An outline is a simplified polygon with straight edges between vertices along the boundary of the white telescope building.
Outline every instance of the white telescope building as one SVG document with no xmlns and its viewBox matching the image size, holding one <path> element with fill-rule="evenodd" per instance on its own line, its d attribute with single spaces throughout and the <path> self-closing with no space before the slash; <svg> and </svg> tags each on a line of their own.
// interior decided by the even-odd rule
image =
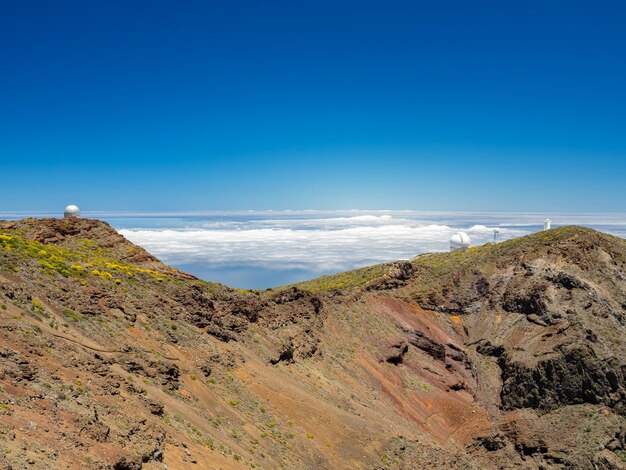
<svg viewBox="0 0 626 470">
<path fill-rule="evenodd" d="M 470 247 L 471 240 L 468 234 L 464 232 L 458 232 L 453 235 L 450 240 L 450 251 L 464 250 Z"/>
<path fill-rule="evenodd" d="M 71 204 L 66 207 L 64 211 L 64 218 L 76 218 L 80 217 L 80 210 L 78 206 Z"/>
</svg>

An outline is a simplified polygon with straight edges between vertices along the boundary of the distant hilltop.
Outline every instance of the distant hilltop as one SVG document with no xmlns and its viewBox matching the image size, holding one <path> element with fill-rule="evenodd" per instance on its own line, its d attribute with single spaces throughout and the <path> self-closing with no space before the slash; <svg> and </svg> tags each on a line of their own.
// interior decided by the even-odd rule
<svg viewBox="0 0 626 470">
<path fill-rule="evenodd" d="M 0 221 L 0 462 L 6 468 L 109 468 L 113 469 L 272 468 L 478 469 L 483 468 L 624 468 L 626 460 L 626 240 L 574 225 L 497 243 L 444 253 L 423 254 L 412 260 L 376 265 L 265 291 L 249 291 L 206 282 L 168 266 L 127 240 L 105 222 L 71 216 L 66 218 Z"/>
</svg>

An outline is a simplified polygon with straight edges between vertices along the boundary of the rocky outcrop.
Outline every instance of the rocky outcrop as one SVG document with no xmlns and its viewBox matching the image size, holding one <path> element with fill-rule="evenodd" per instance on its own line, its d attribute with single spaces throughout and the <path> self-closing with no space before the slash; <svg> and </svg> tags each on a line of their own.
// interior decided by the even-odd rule
<svg viewBox="0 0 626 470">
<path fill-rule="evenodd" d="M 273 364 L 281 363 L 290 364 L 296 361 L 312 358 L 321 354 L 320 345 L 324 319 L 323 302 L 319 296 L 294 287 L 274 294 L 270 297 L 259 314 L 259 325 L 270 330 L 276 335 L 278 347 L 270 361 Z"/>
<path fill-rule="evenodd" d="M 561 356 L 540 362 L 533 369 L 510 360 L 506 354 L 501 356 L 498 362 L 502 370 L 502 389 L 501 394 L 503 409 L 528 408 L 548 410 L 565 405 L 588 403 L 593 404 L 603 404 L 615 408 L 618 413 L 626 415 L 626 365 L 620 365 L 616 359 L 599 359 L 590 348 L 581 347 L 564 352 Z"/>
<path fill-rule="evenodd" d="M 368 284 L 365 289 L 369 291 L 379 291 L 393 289 L 406 285 L 411 279 L 415 277 L 417 271 L 414 265 L 407 261 L 399 261 L 389 265 L 382 277 Z"/>
<path fill-rule="evenodd" d="M 401 340 L 401 342 L 390 344 L 385 353 L 383 358 L 385 362 L 395 365 L 399 365 L 403 363 L 405 354 L 409 351 L 409 346 L 407 342 Z"/>
</svg>

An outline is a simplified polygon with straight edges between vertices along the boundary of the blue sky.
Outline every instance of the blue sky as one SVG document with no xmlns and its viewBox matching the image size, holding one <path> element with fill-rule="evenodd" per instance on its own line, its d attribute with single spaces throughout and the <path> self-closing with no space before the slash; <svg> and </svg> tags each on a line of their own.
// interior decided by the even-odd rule
<svg viewBox="0 0 626 470">
<path fill-rule="evenodd" d="M 257 209 L 397 209 L 491 211 L 626 211 L 626 35 L 624 2 L 515 2 L 384 2 L 377 1 L 153 2 L 4 1 L 0 18 L 0 172 L 0 211 L 57 210 L 72 201 L 87 210 L 175 211 Z"/>
</svg>

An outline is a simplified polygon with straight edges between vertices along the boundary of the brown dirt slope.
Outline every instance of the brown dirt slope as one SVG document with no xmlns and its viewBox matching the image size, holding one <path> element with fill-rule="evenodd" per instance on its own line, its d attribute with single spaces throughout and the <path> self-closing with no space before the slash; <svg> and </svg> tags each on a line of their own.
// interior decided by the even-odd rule
<svg viewBox="0 0 626 470">
<path fill-rule="evenodd" d="M 626 468 L 626 241 L 579 227 L 565 227 L 514 240 L 460 252 L 422 255 L 412 261 L 375 266 L 264 292 L 242 291 L 203 281 L 169 267 L 125 239 L 105 223 L 94 220 L 29 219 L 0 223 L 0 467 L 7 468 L 211 469 L 215 468 L 362 469 L 467 468 Z"/>
</svg>

